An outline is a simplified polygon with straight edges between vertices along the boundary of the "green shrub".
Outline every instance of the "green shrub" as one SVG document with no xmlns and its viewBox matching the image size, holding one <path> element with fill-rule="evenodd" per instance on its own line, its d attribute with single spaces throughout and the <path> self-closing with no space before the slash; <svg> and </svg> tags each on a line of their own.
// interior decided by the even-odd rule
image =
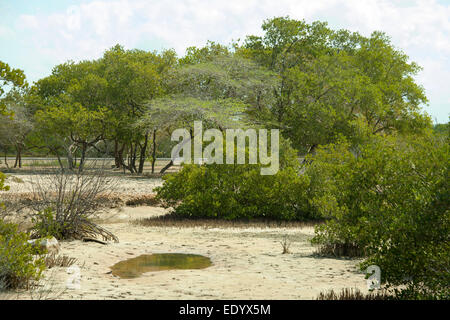
<svg viewBox="0 0 450 320">
<path fill-rule="evenodd" d="M 35 248 L 28 242 L 29 238 L 26 233 L 19 232 L 16 225 L 0 221 L 0 289 L 28 288 L 32 281 L 38 281 L 45 266 L 41 250 Z"/>
<path fill-rule="evenodd" d="M 357 246 L 367 257 L 360 267 L 364 269 L 370 265 L 378 265 L 382 272 L 382 281 L 388 287 L 403 287 L 396 294 L 405 298 L 439 298 L 448 297 L 450 285 L 450 258 L 449 169 L 449 143 L 430 137 L 374 137 L 370 143 L 359 147 L 357 152 L 350 152 L 350 145 L 344 142 L 324 148 L 318 152 L 308 170 L 312 183 L 321 181 L 316 187 L 312 204 L 322 214 L 330 218 L 329 222 L 317 228 L 313 242 L 328 247 L 337 244 L 338 248 L 344 245 Z"/>
<path fill-rule="evenodd" d="M 9 188 L 9 186 L 5 186 L 4 183 L 6 179 L 6 177 L 1 171 L 0 173 L 0 191 L 5 190 L 3 191 L 7 191 Z"/>
<path fill-rule="evenodd" d="M 47 208 L 42 211 L 38 212 L 35 217 L 32 218 L 33 225 L 32 230 L 33 234 L 35 235 L 34 238 L 38 237 L 41 238 L 50 237 L 54 237 L 57 239 L 64 239 L 65 233 L 69 233 L 71 227 L 69 223 L 64 221 L 59 221 L 57 220 L 53 211 L 51 208 Z"/>
<path fill-rule="evenodd" d="M 5 186 L 4 183 L 6 179 L 6 177 L 1 171 L 0 173 L 0 191 L 5 191 L 9 190 L 9 186 Z M 4 205 L 1 201 L 0 204 L 0 210 Z"/>
<path fill-rule="evenodd" d="M 5 222 L 0 218 L 0 290 L 19 288 L 23 287 L 28 288 L 31 281 L 38 280 L 45 266 L 40 249 L 37 249 L 27 242 L 29 238 L 28 234 L 18 231 L 17 225 Z M 4 185 L 5 177 L 0 171 L 0 190 L 7 190 L 10 188 Z"/>
<path fill-rule="evenodd" d="M 299 173 L 300 165 L 295 153 L 290 147 L 286 141 L 280 147 L 280 170 L 274 175 L 261 175 L 260 171 L 261 165 L 236 164 L 184 165 L 180 171 L 163 177 L 164 183 L 162 187 L 156 188 L 158 200 L 166 207 L 173 207 L 177 215 L 189 217 L 204 218 L 243 219 L 259 218 L 289 220 L 304 220 L 314 218 L 310 214 L 307 196 L 307 190 L 309 183 L 308 177 Z"/>
</svg>

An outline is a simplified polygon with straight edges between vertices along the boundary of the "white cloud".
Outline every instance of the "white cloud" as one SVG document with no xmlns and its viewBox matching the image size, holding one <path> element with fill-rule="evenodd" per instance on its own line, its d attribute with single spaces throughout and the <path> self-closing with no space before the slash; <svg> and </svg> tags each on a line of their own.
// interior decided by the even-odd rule
<svg viewBox="0 0 450 320">
<path fill-rule="evenodd" d="M 19 20 L 18 24 L 20 28 L 31 29 L 37 29 L 40 27 L 38 17 L 31 15 L 21 15 L 19 19 Z"/>
<path fill-rule="evenodd" d="M 403 47 L 427 45 L 446 52 L 450 52 L 450 41 L 447 41 L 450 30 L 450 9 L 433 1 L 417 1 L 411 6 L 397 6 L 396 1 L 376 0 L 341 0 L 311 1 L 307 0 L 249 1 L 234 0 L 224 1 L 208 1 L 188 0 L 172 2 L 138 1 L 119 0 L 115 1 L 96 1 L 69 7 L 66 12 L 48 15 L 22 15 L 19 22 L 23 27 L 37 30 L 37 37 L 53 37 L 53 45 L 58 45 L 58 33 L 71 32 L 75 41 L 81 42 L 88 38 L 96 38 L 99 47 L 109 40 L 121 40 L 128 39 L 136 41 L 141 36 L 156 36 L 163 39 L 170 45 L 181 51 L 191 44 L 188 40 L 203 42 L 207 39 L 230 40 L 233 35 L 241 37 L 250 33 L 260 33 L 259 28 L 263 19 L 279 15 L 289 15 L 294 18 L 313 20 L 317 19 L 326 20 L 337 20 L 340 26 L 368 33 L 374 30 L 384 30 L 389 34 Z"/>
<path fill-rule="evenodd" d="M 329 21 L 333 28 L 345 28 L 368 35 L 375 30 L 382 30 L 392 37 L 393 43 L 407 53 L 412 59 L 426 68 L 419 78 L 430 95 L 430 100 L 448 101 L 448 90 L 442 90 L 442 84 L 450 84 L 450 61 L 445 57 L 450 56 L 450 5 L 442 5 L 433 0 L 398 1 L 378 0 L 322 0 L 318 1 L 302 0 L 248 0 L 214 0 L 210 1 L 188 0 L 169 1 L 125 0 L 98 0 L 73 6 L 64 11 L 51 14 L 20 15 L 16 28 L 27 30 L 32 34 L 32 45 L 37 60 L 43 54 L 56 64 L 71 59 L 75 60 L 97 58 L 108 48 L 119 42 L 129 49 L 150 41 L 166 48 L 175 48 L 179 54 L 183 54 L 186 48 L 193 45 L 199 46 L 210 40 L 226 43 L 249 34 L 261 34 L 260 26 L 263 20 L 271 17 L 288 15 L 297 19 Z M 0 36 L 7 29 L 0 27 Z"/>
<path fill-rule="evenodd" d="M 0 24 L 0 37 L 3 38 L 7 38 L 13 35 L 14 33 L 14 32 L 10 27 L 6 26 L 1 26 Z"/>
</svg>

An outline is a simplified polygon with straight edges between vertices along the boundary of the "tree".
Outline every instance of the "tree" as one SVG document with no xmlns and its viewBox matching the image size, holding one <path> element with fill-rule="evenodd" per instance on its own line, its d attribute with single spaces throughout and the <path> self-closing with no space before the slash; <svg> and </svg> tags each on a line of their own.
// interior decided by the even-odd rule
<svg viewBox="0 0 450 320">
<path fill-rule="evenodd" d="M 75 63 L 70 61 L 64 64 L 56 66 L 53 70 L 52 75 L 38 81 L 34 90 L 35 95 L 34 102 L 36 111 L 41 110 L 50 113 L 47 118 L 63 123 L 67 120 L 70 124 L 76 119 L 87 125 L 100 125 L 92 130 L 95 134 L 88 138 L 82 126 L 74 126 L 70 127 L 58 126 L 58 128 L 66 132 L 64 139 L 72 142 L 67 149 L 68 157 L 77 150 L 84 159 L 87 148 L 95 148 L 97 142 L 101 141 L 112 140 L 114 144 L 114 156 L 116 160 L 116 166 L 126 168 L 132 172 L 142 173 L 143 165 L 147 155 L 149 131 L 137 131 L 134 124 L 142 115 L 144 103 L 159 96 L 164 92 L 162 80 L 163 76 L 175 61 L 175 55 L 173 51 L 165 51 L 160 54 L 138 50 L 125 50 L 122 46 L 117 45 L 104 53 L 103 57 L 97 60 Z M 63 108 L 62 114 L 67 116 L 60 121 L 53 116 L 59 112 L 56 108 Z M 88 112 L 93 119 L 83 118 L 82 112 Z M 41 121 L 44 117 L 41 111 L 40 115 Z M 135 164 L 139 158 L 139 167 Z M 100 115 L 105 117 L 100 121 Z M 107 131 L 100 132 L 100 128 Z M 69 115 L 73 120 L 68 120 Z M 75 132 L 78 128 L 80 132 Z"/>
<path fill-rule="evenodd" d="M 81 160 L 79 171 L 83 168 L 85 156 L 89 149 L 95 148 L 97 143 L 105 138 L 108 118 L 105 109 L 105 104 L 107 85 L 106 81 L 98 74 L 99 65 L 98 61 L 84 61 L 77 63 L 69 61 L 54 68 L 51 75 L 38 81 L 28 97 L 30 108 L 35 115 L 37 125 L 35 139 L 36 145 L 43 145 L 60 159 L 60 152 L 66 153 L 70 170 L 76 166 L 73 160 L 76 154 L 80 152 Z"/>
<path fill-rule="evenodd" d="M 171 128 L 189 128 L 192 135 L 194 121 L 203 121 L 205 126 L 223 129 L 237 125 L 249 126 L 251 114 L 261 111 L 271 103 L 271 92 L 277 81 L 276 75 L 247 59 L 234 56 L 223 47 L 210 43 L 206 47 L 199 49 L 190 47 L 185 57 L 181 59 L 182 63 L 168 73 L 165 83 L 167 90 L 166 96 L 154 100 L 147 104 L 147 110 L 143 119 L 139 123 L 140 127 L 146 127 L 153 131 L 153 139 L 155 139 L 157 132 Z M 173 164 L 172 160 L 162 171 L 163 172 Z M 155 158 L 156 147 L 153 147 L 153 163 Z"/>
<path fill-rule="evenodd" d="M 33 128 L 32 118 L 27 107 L 24 97 L 24 93 L 14 89 L 9 92 L 3 100 L 7 113 L 14 114 L 14 116 L 6 115 L 0 115 L 0 121 L 2 125 L 0 128 L 0 144 L 3 148 L 5 152 L 5 157 L 9 147 L 13 147 L 16 152 L 16 159 L 13 167 L 22 166 L 21 156 L 26 146 L 26 140 Z M 7 164 L 5 158 L 5 163 Z"/>
<path fill-rule="evenodd" d="M 435 124 L 433 127 L 433 131 L 436 135 L 444 137 L 444 138 L 448 136 L 450 132 L 450 122 L 446 122 L 448 123 L 440 124 Z"/>
<path fill-rule="evenodd" d="M 144 162 L 147 156 L 148 141 L 150 132 L 146 130 L 138 132 L 133 124 L 142 116 L 144 111 L 143 104 L 164 94 L 163 82 L 164 76 L 175 63 L 176 59 L 174 51 L 165 51 L 161 54 L 139 50 L 125 50 L 118 45 L 106 52 L 101 60 L 101 71 L 108 84 L 106 105 L 111 109 L 115 121 L 111 138 L 114 142 L 114 154 L 117 167 L 124 167 L 133 172 L 142 173 Z M 128 153 L 128 164 L 124 160 L 124 152 Z M 139 166 L 136 168 L 136 159 L 139 159 Z"/>
<path fill-rule="evenodd" d="M 233 55 L 223 56 L 219 55 L 212 58 L 209 54 L 208 60 L 200 63 L 183 66 L 175 70 L 168 80 L 168 84 L 171 88 L 170 93 L 196 98 L 203 100 L 210 100 L 233 99 L 240 101 L 248 106 L 246 113 L 253 116 L 253 120 L 257 120 L 254 114 L 259 114 L 262 119 L 263 113 L 275 103 L 272 92 L 278 85 L 279 80 L 276 74 L 260 66 L 248 59 Z"/>
<path fill-rule="evenodd" d="M 205 47 L 199 48 L 193 46 L 186 49 L 186 53 L 184 57 L 180 58 L 178 62 L 180 66 L 181 65 L 193 65 L 208 62 L 218 57 L 230 57 L 232 54 L 227 47 L 217 43 L 210 41 L 208 41 Z"/>
<path fill-rule="evenodd" d="M 12 69 L 7 63 L 0 61 L 0 100 L 5 92 L 5 86 L 11 86 L 14 88 L 21 88 L 27 85 L 23 71 L 19 69 Z M 4 103 L 0 103 L 0 114 L 5 112 L 5 107 Z"/>
<path fill-rule="evenodd" d="M 108 111 L 104 108 L 99 108 L 96 110 L 89 110 L 78 103 L 63 102 L 59 105 L 47 108 L 45 111 L 37 111 L 36 116 L 37 123 L 42 127 L 44 127 L 54 136 L 60 136 L 61 141 L 66 139 L 70 141 L 72 146 L 76 146 L 80 149 L 81 157 L 78 171 L 82 171 L 85 163 L 86 155 L 90 148 L 97 148 L 97 143 L 104 139 L 108 131 Z"/>
<path fill-rule="evenodd" d="M 201 121 L 205 127 L 223 130 L 228 127 L 232 127 L 244 123 L 239 120 L 245 110 L 245 105 L 241 102 L 231 99 L 217 100 L 203 100 L 191 97 L 177 96 L 172 96 L 164 98 L 156 99 L 147 105 L 147 111 L 142 119 L 136 124 L 140 127 L 153 130 L 153 137 L 155 140 L 157 131 L 169 131 L 179 128 L 189 128 L 190 135 L 190 139 L 194 138 L 193 130 L 194 121 Z M 164 173 L 167 169 L 173 165 L 175 159 L 172 159 L 159 173 Z M 156 146 L 153 147 L 152 168 L 155 160 Z"/>
<path fill-rule="evenodd" d="M 5 91 L 4 86 L 8 85 L 12 85 L 14 87 L 21 87 L 26 86 L 25 76 L 22 70 L 18 69 L 13 69 L 7 64 L 1 61 L 0 62 L 0 116 L 7 115 L 6 107 L 1 99 Z M 4 186 L 5 176 L 0 171 L 0 190 L 6 190 L 9 188 Z"/>
<path fill-rule="evenodd" d="M 279 74 L 281 81 L 274 93 L 276 100 L 275 106 L 269 109 L 272 118 L 301 152 L 312 152 L 318 145 L 334 142 L 340 133 L 351 139 L 356 134 L 354 121 L 364 121 L 371 127 L 374 134 L 396 132 L 414 131 L 430 128 L 430 118 L 421 112 L 420 105 L 427 102 L 423 88 L 416 84 L 413 78 L 421 68 L 415 63 L 409 63 L 406 55 L 392 46 L 388 37 L 380 32 L 374 32 L 369 38 L 344 30 L 334 31 L 328 28 L 326 23 L 316 22 L 310 24 L 285 17 L 280 17 L 264 21 L 263 26 L 264 36 L 248 36 L 242 46 L 237 46 L 237 54 L 254 60 Z"/>
</svg>

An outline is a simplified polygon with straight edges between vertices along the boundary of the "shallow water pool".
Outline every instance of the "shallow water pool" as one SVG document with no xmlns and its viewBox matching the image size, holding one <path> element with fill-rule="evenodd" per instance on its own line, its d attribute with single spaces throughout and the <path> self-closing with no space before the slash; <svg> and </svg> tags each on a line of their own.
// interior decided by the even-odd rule
<svg viewBox="0 0 450 320">
<path fill-rule="evenodd" d="M 121 278 L 135 278 L 146 272 L 157 271 L 180 269 L 203 269 L 212 265 L 210 258 L 201 255 L 176 253 L 157 253 L 159 254 L 144 255 L 118 262 L 112 268 L 112 274 Z"/>
</svg>

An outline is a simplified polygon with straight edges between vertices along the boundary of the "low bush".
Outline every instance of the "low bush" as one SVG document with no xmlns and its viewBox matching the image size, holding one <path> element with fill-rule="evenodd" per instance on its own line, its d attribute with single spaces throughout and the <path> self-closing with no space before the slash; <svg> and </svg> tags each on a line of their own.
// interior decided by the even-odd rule
<svg viewBox="0 0 450 320">
<path fill-rule="evenodd" d="M 44 252 L 41 252 L 28 243 L 29 238 L 28 234 L 19 231 L 17 225 L 10 223 L 6 223 L 0 216 L 0 291 L 8 289 L 23 288 L 28 288 L 31 282 L 39 279 L 45 267 L 45 265 L 41 256 Z M 0 190 L 7 190 L 10 188 L 4 185 L 5 177 L 0 171 Z"/>
<path fill-rule="evenodd" d="M 260 171 L 261 165 L 239 164 L 226 164 L 184 165 L 180 171 L 163 177 L 164 183 L 162 187 L 156 188 L 157 195 L 156 199 L 165 207 L 173 207 L 177 216 L 204 218 L 237 219 L 247 219 L 260 218 L 280 220 L 304 220 L 316 218 L 310 214 L 307 193 L 309 182 L 308 177 L 300 174 L 300 165 L 295 153 L 285 141 L 280 148 L 280 169 L 275 175 L 261 175 Z"/>
<path fill-rule="evenodd" d="M 72 239 L 95 238 L 99 235 L 105 241 L 110 240 L 119 241 L 115 235 L 92 222 L 92 218 L 99 212 L 104 209 L 103 202 L 98 200 L 100 196 L 107 198 L 108 194 L 111 190 L 112 185 L 115 181 L 103 172 L 98 170 L 93 170 L 89 171 L 78 171 L 74 173 L 68 172 L 57 171 L 38 178 L 33 183 L 33 200 L 29 205 L 35 215 L 33 218 L 35 224 L 32 230 L 32 238 L 38 238 L 52 236 L 59 240 Z"/>
<path fill-rule="evenodd" d="M 67 222 L 57 220 L 54 213 L 51 208 L 47 208 L 40 212 L 39 212 L 32 218 L 33 226 L 31 229 L 33 234 L 33 238 L 37 238 L 54 237 L 57 239 L 63 239 L 67 236 L 65 235 L 73 233 L 72 226 Z"/>
<path fill-rule="evenodd" d="M 3 183 L 5 183 L 6 177 L 1 171 L 0 173 L 0 191 L 5 191 L 9 190 L 9 186 L 7 186 Z M 1 201 L 0 204 L 0 210 L 3 209 L 4 205 Z M 0 217 L 1 219 L 1 215 L 0 213 Z"/>
<path fill-rule="evenodd" d="M 42 256 L 45 252 L 40 251 L 40 249 L 35 248 L 28 242 L 29 236 L 25 233 L 18 231 L 17 226 L 11 223 L 6 223 L 0 220 L 0 289 L 29 288 L 31 282 L 39 280 L 42 272 L 45 268 L 45 264 Z"/>
<path fill-rule="evenodd" d="M 367 256 L 360 268 L 364 269 L 370 265 L 377 265 L 381 268 L 382 280 L 386 287 L 403 288 L 395 293 L 404 298 L 448 298 L 450 285 L 450 255 L 449 146 L 448 141 L 437 140 L 432 136 L 411 138 L 383 136 L 385 137 L 373 137 L 371 142 L 353 149 L 345 142 L 328 146 L 318 152 L 308 170 L 311 180 L 321 182 L 316 184 L 315 196 L 311 202 L 322 215 L 331 219 L 325 224 L 317 227 L 313 243 L 321 245 L 324 251 L 336 249 L 335 255 L 343 254 L 339 250 L 346 246 L 355 252 Z"/>
</svg>

